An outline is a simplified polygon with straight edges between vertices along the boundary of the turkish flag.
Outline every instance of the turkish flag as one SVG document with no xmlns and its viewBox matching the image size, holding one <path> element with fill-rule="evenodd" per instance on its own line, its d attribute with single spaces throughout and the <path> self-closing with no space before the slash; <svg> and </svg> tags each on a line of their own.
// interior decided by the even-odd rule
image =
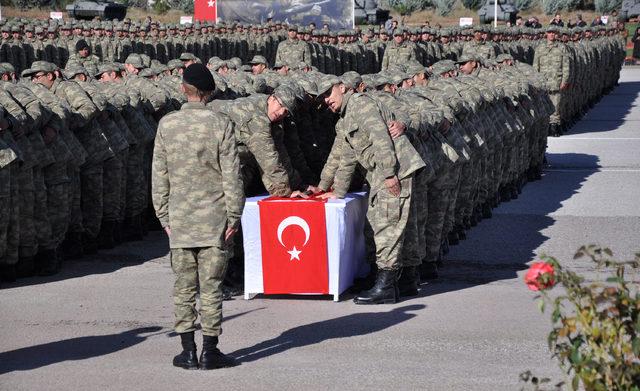
<svg viewBox="0 0 640 391">
<path fill-rule="evenodd" d="M 268 198 L 258 202 L 260 218 L 260 227 L 263 273 L 264 294 L 292 294 L 296 293 L 317 294 L 329 294 L 325 202 L 314 200 L 300 200 L 272 198 Z"/>
<path fill-rule="evenodd" d="M 217 22 L 217 0 L 194 0 L 194 19 L 200 21 L 210 21 Z"/>
</svg>

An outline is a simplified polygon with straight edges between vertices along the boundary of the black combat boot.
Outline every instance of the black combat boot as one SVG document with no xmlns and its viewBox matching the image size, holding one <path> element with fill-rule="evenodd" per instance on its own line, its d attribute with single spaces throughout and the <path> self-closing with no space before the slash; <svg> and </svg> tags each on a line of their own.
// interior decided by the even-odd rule
<svg viewBox="0 0 640 391">
<path fill-rule="evenodd" d="M 115 229 L 116 225 L 116 221 L 103 221 L 100 232 L 97 238 L 97 249 L 113 249 L 115 246 L 114 236 L 113 233 Z"/>
<path fill-rule="evenodd" d="M 378 271 L 377 265 L 373 262 L 370 266 L 370 271 L 365 277 L 361 278 L 356 278 L 352 287 L 351 288 L 352 293 L 359 293 L 363 291 L 366 291 L 372 288 L 375 284 Z"/>
<path fill-rule="evenodd" d="M 69 260 L 81 258 L 84 254 L 84 251 L 82 239 L 82 232 L 68 232 L 63 248 L 64 257 Z"/>
<path fill-rule="evenodd" d="M 549 127 L 549 136 L 554 137 L 559 137 L 560 135 L 560 128 L 559 124 L 550 124 Z"/>
<path fill-rule="evenodd" d="M 450 231 L 447 236 L 449 246 L 450 245 L 455 245 L 459 244 L 459 240 L 460 241 L 457 233 L 454 228 L 454 230 Z"/>
<path fill-rule="evenodd" d="M 363 292 L 353 299 L 355 304 L 392 304 L 398 302 L 398 288 L 397 284 L 398 270 L 379 270 L 374 286 L 369 290 Z"/>
<path fill-rule="evenodd" d="M 458 226 L 453 229 L 456 231 L 459 240 L 462 241 L 466 240 L 466 235 L 464 227 L 460 226 Z"/>
<path fill-rule="evenodd" d="M 83 234 L 82 238 L 83 242 L 83 248 L 84 254 L 88 255 L 92 255 L 97 253 L 98 248 L 97 243 L 97 238 L 91 236 L 86 234 Z"/>
<path fill-rule="evenodd" d="M 129 218 L 125 223 L 125 227 L 124 240 L 127 241 L 140 241 L 144 239 L 142 224 L 142 216 L 139 214 Z"/>
<path fill-rule="evenodd" d="M 399 297 L 417 296 L 420 282 L 419 278 L 418 269 L 416 266 L 408 266 L 402 268 L 400 277 L 398 281 Z"/>
<path fill-rule="evenodd" d="M 436 263 L 434 262 L 423 262 L 420 267 L 420 277 L 421 281 L 434 280 L 438 278 L 438 268 Z"/>
<path fill-rule="evenodd" d="M 113 231 L 113 237 L 114 245 L 117 245 L 116 246 L 124 242 L 123 233 L 123 225 L 122 221 L 116 221 L 115 223 L 115 227 Z"/>
<path fill-rule="evenodd" d="M 236 360 L 231 357 L 224 354 L 217 348 L 218 340 L 218 336 L 211 336 L 203 335 L 203 346 L 200 358 L 200 369 L 207 370 L 237 366 L 238 364 Z"/>
<path fill-rule="evenodd" d="M 482 207 L 482 217 L 487 219 L 492 217 L 492 210 L 490 202 L 486 202 Z"/>
<path fill-rule="evenodd" d="M 0 265 L 0 275 L 3 282 L 15 282 L 17 277 L 15 265 Z"/>
<path fill-rule="evenodd" d="M 59 263 L 57 257 L 58 257 L 57 253 L 55 249 L 48 250 L 44 250 L 38 253 L 36 257 L 36 263 L 39 276 L 49 276 L 57 274 L 59 271 Z"/>
<path fill-rule="evenodd" d="M 176 355 L 173 359 L 173 366 L 179 367 L 185 369 L 198 369 L 198 363 L 196 347 L 194 336 L 194 332 L 181 333 L 180 335 L 182 348 L 183 350 L 180 354 Z"/>
<path fill-rule="evenodd" d="M 35 273 L 35 257 L 20 257 L 19 261 L 16 267 L 16 274 L 18 278 L 24 278 L 33 276 Z"/>
</svg>

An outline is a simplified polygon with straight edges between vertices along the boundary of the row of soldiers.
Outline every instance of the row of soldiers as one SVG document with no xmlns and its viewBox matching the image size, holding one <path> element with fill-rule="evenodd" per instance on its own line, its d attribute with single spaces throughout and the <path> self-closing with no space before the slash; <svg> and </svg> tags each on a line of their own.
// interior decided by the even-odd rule
<svg viewBox="0 0 640 391">
<path fill-rule="evenodd" d="M 225 60 L 213 57 L 206 62 L 216 81 L 216 95 L 210 106 L 233 119 L 241 160 L 246 194 L 268 193 L 287 197 L 298 192 L 331 191 L 338 196 L 372 182 L 363 169 L 340 169 L 341 129 L 335 128 L 344 112 L 325 95 L 336 88 L 344 97 L 350 93 L 367 96 L 381 113 L 352 121 L 353 127 L 369 118 L 384 117 L 390 134 L 406 137 L 420 156 L 416 161 L 421 173 L 410 193 L 416 195 L 418 209 L 404 222 L 415 228 L 407 238 L 412 260 L 405 265 L 421 267 L 423 278 L 437 277 L 437 265 L 449 245 L 465 237 L 465 230 L 491 215 L 492 206 L 516 196 L 526 180 L 540 178 L 549 118 L 558 109 L 549 98 L 553 80 L 507 53 L 492 57 L 468 53 L 455 60 L 440 60 L 428 68 L 416 61 L 390 65 L 384 72 L 361 75 L 348 71 L 340 79 L 320 73 L 308 64 L 288 65 L 280 64 L 272 71 L 265 56 L 256 56 L 245 66 L 240 59 Z M 63 71 L 51 62 L 36 62 L 17 79 L 11 64 L 3 64 L 5 122 L 0 125 L 5 146 L 2 150 L 3 201 L 0 213 L 0 254 L 5 278 L 34 273 L 49 274 L 57 271 L 61 257 L 74 257 L 112 246 L 121 240 L 142 238 L 149 199 L 149 174 L 156 123 L 166 113 L 180 108 L 184 100 L 179 91 L 183 67 L 201 60 L 193 54 L 185 53 L 165 65 L 145 55 L 130 54 L 123 64 L 71 61 Z M 369 260 L 380 259 L 375 243 L 377 227 L 375 223 L 367 229 Z M 286 117 L 267 115 L 274 102 L 281 102 L 290 114 Z M 618 75 L 608 75 L 598 95 L 610 89 Z M 400 263 L 388 260 L 399 254 L 387 254 L 390 258 L 376 266 L 383 271 L 390 261 L 397 273 Z M 411 268 L 405 275 L 414 275 L 419 268 Z M 28 102 L 39 110 L 28 111 Z"/>
</svg>

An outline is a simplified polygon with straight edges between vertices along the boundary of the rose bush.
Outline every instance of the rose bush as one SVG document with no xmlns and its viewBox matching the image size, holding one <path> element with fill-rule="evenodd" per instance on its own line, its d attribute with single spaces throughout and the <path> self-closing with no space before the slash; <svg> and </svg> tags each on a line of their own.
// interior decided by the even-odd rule
<svg viewBox="0 0 640 391">
<path fill-rule="evenodd" d="M 571 389 L 576 390 L 582 388 L 588 391 L 615 391 L 619 390 L 640 391 L 640 281 L 636 273 L 640 265 L 640 253 L 631 261 L 615 261 L 610 249 L 592 245 L 580 247 L 573 259 L 589 258 L 595 264 L 598 278 L 589 280 L 573 271 L 566 269 L 553 257 L 542 257 L 542 262 L 534 263 L 526 274 L 525 282 L 530 289 L 541 292 L 537 297 L 540 310 L 544 313 L 546 305 L 550 305 L 553 329 L 548 336 L 549 349 L 570 378 Z M 525 371 L 520 378 L 537 390 L 543 389 L 544 383 L 549 383 L 549 379 L 540 379 Z M 562 382 L 555 387 L 562 387 Z"/>
</svg>

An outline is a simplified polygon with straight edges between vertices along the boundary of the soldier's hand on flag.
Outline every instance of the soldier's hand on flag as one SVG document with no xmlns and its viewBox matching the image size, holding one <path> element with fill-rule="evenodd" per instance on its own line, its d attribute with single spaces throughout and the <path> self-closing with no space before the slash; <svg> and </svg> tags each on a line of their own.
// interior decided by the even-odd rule
<svg viewBox="0 0 640 391">
<path fill-rule="evenodd" d="M 227 227 L 225 234 L 225 242 L 227 242 L 238 232 L 238 228 Z"/>
<path fill-rule="evenodd" d="M 323 193 L 316 198 L 324 200 L 325 199 L 337 199 L 338 197 L 332 192 L 326 192 L 328 193 Z"/>
</svg>

